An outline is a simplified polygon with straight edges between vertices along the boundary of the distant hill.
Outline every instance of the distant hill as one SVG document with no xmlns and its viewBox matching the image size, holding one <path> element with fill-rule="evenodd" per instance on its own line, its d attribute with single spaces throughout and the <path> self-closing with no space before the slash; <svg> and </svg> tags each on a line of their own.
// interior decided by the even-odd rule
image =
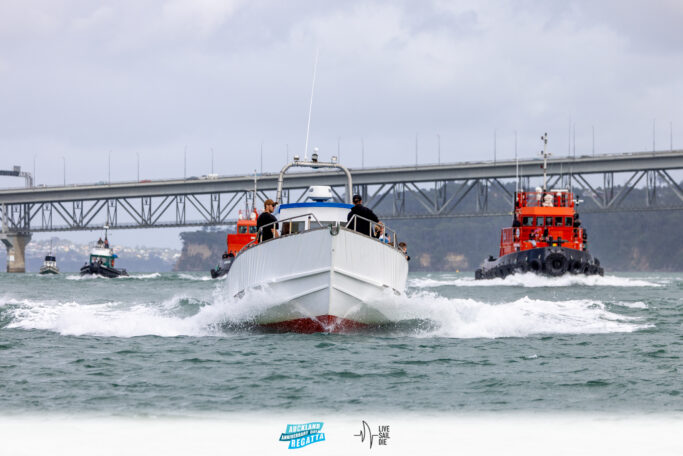
<svg viewBox="0 0 683 456">
<path fill-rule="evenodd" d="M 226 239 L 228 230 L 202 229 L 204 230 L 189 232 L 182 232 L 180 236 L 183 242 L 183 247 L 180 255 L 174 267 L 174 271 L 207 271 L 216 266 L 219 262 L 223 253 L 227 249 Z"/>
</svg>

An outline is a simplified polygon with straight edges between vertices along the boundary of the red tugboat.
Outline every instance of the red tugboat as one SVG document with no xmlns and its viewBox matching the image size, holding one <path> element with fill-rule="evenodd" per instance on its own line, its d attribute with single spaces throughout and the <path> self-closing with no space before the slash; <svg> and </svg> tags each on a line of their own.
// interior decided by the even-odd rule
<svg viewBox="0 0 683 456">
<path fill-rule="evenodd" d="M 587 250 L 587 231 L 581 225 L 578 215 L 575 210 L 578 201 L 571 192 L 565 189 L 557 190 L 546 190 L 546 182 L 547 154 L 544 146 L 544 188 L 537 187 L 534 192 L 515 192 L 515 202 L 513 223 L 512 227 L 502 229 L 499 258 L 489 257 L 475 273 L 475 279 L 503 278 L 517 272 L 531 272 L 541 275 L 558 277 L 566 273 L 592 275 L 603 275 L 604 271 L 598 259 L 592 256 Z M 547 134 L 543 138 L 545 147 L 547 143 Z"/>
<path fill-rule="evenodd" d="M 220 264 L 210 271 L 212 278 L 217 278 L 225 275 L 229 270 L 236 255 L 243 247 L 256 239 L 257 231 L 257 219 L 258 213 L 254 208 L 248 218 L 244 217 L 240 210 L 236 227 L 236 233 L 227 235 L 226 241 L 227 245 L 227 249 L 223 255 Z"/>
</svg>

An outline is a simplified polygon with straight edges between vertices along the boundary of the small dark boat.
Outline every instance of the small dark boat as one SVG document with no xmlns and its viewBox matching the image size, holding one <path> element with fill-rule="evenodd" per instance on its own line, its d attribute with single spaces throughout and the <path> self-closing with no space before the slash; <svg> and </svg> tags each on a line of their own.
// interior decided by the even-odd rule
<svg viewBox="0 0 683 456">
<path fill-rule="evenodd" d="M 210 272 L 213 279 L 221 277 L 227 274 L 231 266 L 234 259 L 234 255 L 230 254 L 224 254 L 221 263 L 214 268 Z"/>
<path fill-rule="evenodd" d="M 43 264 L 40 269 L 39 274 L 59 274 L 59 270 L 56 263 L 56 257 L 50 254 L 45 257 Z"/>
<path fill-rule="evenodd" d="M 80 270 L 80 275 L 98 275 L 109 278 L 115 278 L 121 276 L 129 276 L 125 269 L 119 269 L 115 268 L 115 261 L 118 257 L 110 246 L 106 233 L 104 242 L 100 239 L 90 253 L 89 260 Z"/>
</svg>

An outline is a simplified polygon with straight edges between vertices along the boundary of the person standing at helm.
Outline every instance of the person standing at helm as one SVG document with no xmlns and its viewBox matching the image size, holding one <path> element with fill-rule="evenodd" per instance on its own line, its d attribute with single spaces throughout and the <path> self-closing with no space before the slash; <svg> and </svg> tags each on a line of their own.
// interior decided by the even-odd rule
<svg viewBox="0 0 683 456">
<path fill-rule="evenodd" d="M 264 211 L 259 216 L 257 220 L 257 229 L 260 229 L 265 226 L 269 225 L 261 231 L 259 242 L 266 241 L 275 237 L 279 237 L 278 228 L 277 220 L 277 218 L 272 214 L 277 203 L 270 199 L 267 199 L 264 203 Z M 272 223 L 275 224 L 268 225 Z"/>
<path fill-rule="evenodd" d="M 356 194 L 353 198 L 354 207 L 352 208 L 347 216 L 347 222 L 355 215 L 359 216 L 354 219 L 349 228 L 366 235 L 372 235 L 370 228 L 370 223 L 366 220 L 370 220 L 376 223 L 380 223 L 379 219 L 372 210 L 362 205 L 362 199 L 360 195 Z"/>
</svg>

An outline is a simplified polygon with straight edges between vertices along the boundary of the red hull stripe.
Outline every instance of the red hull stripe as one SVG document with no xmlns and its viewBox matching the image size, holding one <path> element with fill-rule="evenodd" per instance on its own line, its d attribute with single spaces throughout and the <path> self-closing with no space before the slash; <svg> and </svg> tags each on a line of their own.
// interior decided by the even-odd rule
<svg viewBox="0 0 683 456">
<path fill-rule="evenodd" d="M 318 332 L 339 333 L 358 331 L 369 327 L 369 325 L 340 317 L 329 315 L 323 315 L 313 318 L 308 318 L 298 319 L 262 325 L 263 327 L 282 332 L 293 332 L 309 334 Z"/>
</svg>

